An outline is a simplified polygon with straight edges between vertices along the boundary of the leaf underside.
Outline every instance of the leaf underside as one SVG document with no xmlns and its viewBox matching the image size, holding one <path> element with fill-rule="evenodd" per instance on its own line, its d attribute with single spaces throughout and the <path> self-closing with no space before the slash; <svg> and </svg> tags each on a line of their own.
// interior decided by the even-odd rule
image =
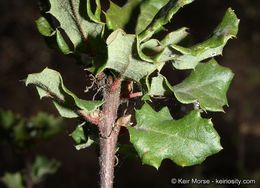
<svg viewBox="0 0 260 188">
<path fill-rule="evenodd" d="M 195 0 L 128 0 L 125 5 L 121 7 L 109 0 L 109 8 L 105 13 L 107 31 L 104 24 L 101 20 L 101 7 L 100 0 L 50 0 L 50 8 L 48 12 L 58 20 L 60 27 L 54 29 L 46 17 L 39 18 L 36 22 L 39 32 L 46 37 L 55 37 L 58 48 L 65 54 L 73 54 L 87 65 L 87 70 L 96 75 L 107 69 L 123 74 L 123 78 L 135 81 L 139 84 L 144 95 L 143 99 L 149 99 L 149 96 L 175 96 L 179 102 L 186 104 L 198 103 L 204 111 L 223 111 L 223 106 L 228 104 L 226 94 L 233 76 L 232 72 L 228 69 L 219 65 L 213 58 L 204 64 L 201 61 L 221 55 L 224 47 L 229 39 L 236 36 L 238 30 L 239 20 L 232 9 L 228 9 L 221 22 L 213 32 L 209 39 L 190 47 L 184 46 L 182 41 L 189 35 L 186 27 L 171 32 L 162 39 L 153 38 L 158 32 L 163 31 L 164 27 L 181 8 Z M 136 111 L 136 117 L 137 125 L 133 127 L 127 127 L 130 134 L 130 139 L 141 158 L 143 163 L 151 165 L 158 169 L 163 159 L 170 159 L 180 166 L 188 166 L 201 163 L 207 157 L 221 150 L 220 139 L 210 120 L 201 118 L 199 110 L 194 110 L 180 120 L 174 120 L 170 114 L 168 109 L 164 108 L 156 113 L 148 104 L 144 104 L 142 108 Z M 78 117 L 76 109 L 88 114 L 102 105 L 103 101 L 87 101 L 80 99 L 66 88 L 59 73 L 47 68 L 40 73 L 29 75 L 26 81 L 26 85 L 31 84 L 35 85 L 41 98 L 45 96 L 52 98 L 57 109 L 62 116 L 71 118 Z M 76 144 L 76 149 L 82 149 L 97 141 L 98 134 L 92 134 L 92 130 L 85 130 L 87 126 L 79 125 L 71 135 Z M 167 61 L 177 70 L 191 69 L 191 74 L 179 84 L 172 86 L 164 75 L 159 73 Z M 73 45 L 73 50 L 64 39 L 65 33 Z"/>
<path fill-rule="evenodd" d="M 126 4 L 122 7 L 121 7 L 110 1 L 110 7 L 106 13 L 106 20 L 108 28 L 113 30 L 122 29 L 126 31 L 130 30 L 130 33 L 134 33 L 138 34 L 142 32 L 152 21 L 155 16 L 159 11 L 169 0 L 148 0 L 144 1 L 140 0 L 128 0 Z"/>
<path fill-rule="evenodd" d="M 42 72 L 28 75 L 28 76 L 26 80 L 26 86 L 29 84 L 35 85 L 39 94 L 40 98 L 47 97 L 53 98 L 52 99 L 54 104 L 57 109 L 62 117 L 73 118 L 78 117 L 78 114 L 76 113 L 76 109 L 81 109 L 84 113 L 88 114 L 93 111 L 98 107 L 102 105 L 104 103 L 101 101 L 88 101 L 80 99 L 74 94 L 65 87 L 61 76 L 58 72 L 48 68 L 45 68 Z"/>
<path fill-rule="evenodd" d="M 50 9 L 48 12 L 56 18 L 60 24 L 60 28 L 64 30 L 74 47 L 72 51 L 64 39 L 59 29 L 53 29 L 47 20 L 43 17 L 36 21 L 39 32 L 45 36 L 51 36 L 56 35 L 56 38 L 58 46 L 64 54 L 76 53 L 80 56 L 80 60 L 93 65 L 87 69 L 96 75 L 106 69 L 112 69 L 122 74 L 126 66 L 129 62 L 129 67 L 125 74 L 126 78 L 134 80 L 138 82 L 143 78 L 157 69 L 159 70 L 163 67 L 165 62 L 171 61 L 174 67 L 178 69 L 194 69 L 200 61 L 222 54 L 223 47 L 230 38 L 236 36 L 239 21 L 232 10 L 228 9 L 221 23 L 215 30 L 211 38 L 190 48 L 185 48 L 177 44 L 188 35 L 185 27 L 170 33 L 164 39 L 155 43 L 156 39 L 151 39 L 149 50 L 151 54 L 145 52 L 148 45 L 143 43 L 151 38 L 153 34 L 161 30 L 166 23 L 184 6 L 193 2 L 195 0 L 164 0 L 160 1 L 156 0 L 149 0 L 145 1 L 137 0 L 130 0 L 121 8 L 110 0 L 110 7 L 105 13 L 107 27 L 115 31 L 105 39 L 103 34 L 104 32 L 104 24 L 100 20 L 101 8 L 100 1 L 94 1 L 66 0 L 50 0 Z M 126 34 L 123 30 L 128 30 L 129 25 L 133 25 L 135 35 Z M 84 53 L 89 54 L 90 58 L 84 58 Z M 95 54 L 99 56 L 91 57 Z"/>
<path fill-rule="evenodd" d="M 146 40 L 150 38 L 157 32 L 161 30 L 162 30 L 163 26 L 164 25 L 168 23 L 171 19 L 173 15 L 175 15 L 178 11 L 178 10 L 184 6 L 193 2 L 195 0 L 171 0 L 161 8 L 160 9 L 154 17 L 150 24 L 139 34 L 140 40 L 142 41 Z"/>
<path fill-rule="evenodd" d="M 84 49 L 85 48 L 89 49 L 89 47 L 94 48 L 96 40 L 102 33 L 103 31 L 103 24 L 99 23 L 95 23 L 90 20 L 86 7 L 87 7 L 87 1 L 75 0 L 49 0 L 51 7 L 49 11 L 49 13 L 53 15 L 59 22 L 61 27 L 65 32 L 66 33 L 73 44 L 74 45 L 74 49 L 80 48 Z M 87 39 L 89 41 L 89 45 L 85 40 Z"/>
<path fill-rule="evenodd" d="M 236 36 L 238 29 L 239 20 L 236 16 L 232 9 L 229 8 L 221 22 L 214 31 L 212 37 L 207 40 L 190 48 L 186 48 L 176 45 L 170 45 L 170 47 L 180 53 L 181 53 L 181 55 L 175 54 L 178 56 L 173 62 L 172 60 L 173 66 L 177 69 L 194 69 L 200 61 L 204 60 L 205 59 L 214 57 L 222 54 L 223 49 L 229 39 Z"/>
</svg>

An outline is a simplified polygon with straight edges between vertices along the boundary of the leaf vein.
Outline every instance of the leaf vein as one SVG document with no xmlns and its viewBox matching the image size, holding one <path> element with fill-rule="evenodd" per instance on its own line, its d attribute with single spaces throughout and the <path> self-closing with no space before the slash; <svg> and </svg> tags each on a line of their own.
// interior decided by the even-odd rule
<svg viewBox="0 0 260 188">
<path fill-rule="evenodd" d="M 134 126 L 136 127 L 132 127 L 138 130 L 150 131 L 153 132 L 169 136 L 170 137 L 175 137 L 181 140 L 189 140 L 201 143 L 201 144 L 205 145 L 205 143 L 199 140 L 198 140 L 191 138 L 184 138 L 180 137 L 177 133 L 175 134 L 171 134 L 164 132 L 158 130 L 145 127 L 140 127 Z"/>
</svg>

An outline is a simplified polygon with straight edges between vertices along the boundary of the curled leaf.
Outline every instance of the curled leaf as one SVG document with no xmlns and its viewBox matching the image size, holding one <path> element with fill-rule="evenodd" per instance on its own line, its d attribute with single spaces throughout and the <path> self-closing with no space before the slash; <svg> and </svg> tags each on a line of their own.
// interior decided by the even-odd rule
<svg viewBox="0 0 260 188">
<path fill-rule="evenodd" d="M 198 63 L 203 60 L 209 58 L 211 58 L 218 55 L 222 55 L 222 53 L 223 49 L 227 42 L 227 41 L 233 37 L 235 37 L 238 31 L 239 20 L 236 16 L 233 10 L 229 8 L 226 12 L 226 13 L 222 21 L 219 25 L 214 31 L 212 37 L 205 41 L 190 48 L 186 48 L 176 45 L 171 45 L 171 49 L 172 48 L 181 54 L 176 57 L 173 62 L 173 66 L 177 69 L 191 69 L 195 68 Z"/>
<path fill-rule="evenodd" d="M 54 29 L 53 29 L 48 21 L 45 17 L 41 16 L 40 18 L 36 20 L 36 25 L 39 32 L 44 36 L 48 37 L 53 36 L 54 32 L 55 33 Z"/>
<path fill-rule="evenodd" d="M 98 142 L 99 133 L 97 127 L 92 125 L 83 123 L 83 124 L 78 125 L 76 128 L 70 135 L 73 139 L 75 142 L 75 148 L 78 150 L 84 149 L 92 145 L 93 143 Z"/>
<path fill-rule="evenodd" d="M 183 6 L 191 3 L 195 0 L 169 0 L 169 2 L 159 10 L 159 11 L 155 16 L 152 21 L 147 27 L 146 29 L 139 34 L 140 40 L 143 41 L 149 39 L 155 33 L 161 29 L 163 25 L 167 24 L 171 19 L 173 15 L 175 15 L 179 9 L 183 7 Z"/>
<path fill-rule="evenodd" d="M 102 105 L 104 103 L 101 101 L 89 101 L 83 100 L 79 98 L 65 87 L 61 76 L 58 72 L 48 68 L 45 68 L 42 72 L 33 74 L 29 74 L 26 80 L 26 85 L 31 84 L 35 85 L 40 96 L 40 98 L 44 97 L 48 97 L 52 98 L 54 104 L 62 117 L 73 118 L 78 117 L 78 115 L 75 110 L 78 108 L 84 111 L 84 113 L 88 114 L 93 111 L 98 107 Z"/>
<path fill-rule="evenodd" d="M 101 20 L 100 15 L 101 17 L 101 7 L 100 0 L 96 0 L 96 7 L 97 5 L 96 9 L 95 14 L 92 12 L 91 8 L 91 4 L 90 0 L 87 0 L 87 11 L 88 15 L 92 21 L 98 23 L 102 23 Z"/>
<path fill-rule="evenodd" d="M 88 15 L 90 8 L 87 1 L 75 0 L 50 0 L 51 7 L 48 13 L 54 16 L 59 22 L 62 29 L 63 29 L 74 46 L 74 51 L 78 50 L 83 51 L 90 53 L 94 53 L 92 50 L 94 49 L 98 38 L 102 35 L 103 31 L 103 23 L 97 23 L 90 21 L 89 15 Z"/>
<path fill-rule="evenodd" d="M 106 63 L 103 69 L 107 68 L 115 70 L 120 73 L 124 73 L 124 77 L 134 80 L 138 82 L 141 81 L 139 80 L 154 71 L 159 66 L 158 64 L 150 63 L 141 59 L 138 55 L 137 49 L 136 46 L 136 36 L 134 35 L 126 34 L 123 30 L 119 29 L 110 34 L 110 35 L 107 39 L 108 58 Z M 127 68 L 125 72 L 124 71 L 127 66 Z"/>
</svg>

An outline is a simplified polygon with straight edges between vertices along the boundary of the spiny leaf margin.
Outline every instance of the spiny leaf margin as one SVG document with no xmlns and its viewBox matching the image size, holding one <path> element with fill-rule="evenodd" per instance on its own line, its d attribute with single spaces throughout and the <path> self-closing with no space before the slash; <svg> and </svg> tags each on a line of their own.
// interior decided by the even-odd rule
<svg viewBox="0 0 260 188">
<path fill-rule="evenodd" d="M 220 138 L 213 126 L 211 120 L 201 118 L 199 109 L 191 112 L 183 118 L 179 120 L 173 120 L 167 107 L 165 107 L 158 112 L 154 111 L 148 104 L 144 104 L 141 109 L 136 111 L 136 115 L 137 125 L 133 127 L 127 127 L 130 135 L 130 141 L 134 146 L 143 163 L 150 165 L 158 169 L 163 159 L 172 159 L 177 165 L 184 166 L 189 166 L 201 163 L 209 156 L 219 152 L 222 148 L 220 144 Z"/>
<path fill-rule="evenodd" d="M 173 90 L 176 97 L 181 103 L 187 104 L 191 103 L 198 102 L 203 110 L 213 111 L 217 112 L 218 111 L 223 111 L 223 106 L 228 104 L 226 94 L 232 79 L 234 75 L 230 69 L 219 65 L 216 60 L 212 59 L 206 63 L 199 63 L 189 76 L 179 84 L 174 86 Z"/>
</svg>

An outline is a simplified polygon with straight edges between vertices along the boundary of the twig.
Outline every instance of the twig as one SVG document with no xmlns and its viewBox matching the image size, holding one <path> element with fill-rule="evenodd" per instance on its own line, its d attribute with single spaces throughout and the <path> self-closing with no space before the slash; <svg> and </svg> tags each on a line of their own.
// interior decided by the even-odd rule
<svg viewBox="0 0 260 188">
<path fill-rule="evenodd" d="M 137 92 L 135 93 L 130 93 L 128 96 L 129 99 L 142 96 L 144 94 L 141 92 Z"/>
<path fill-rule="evenodd" d="M 55 93 L 50 90 L 50 88 L 49 88 L 45 85 L 41 83 L 36 82 L 34 83 L 33 84 L 42 89 L 45 91 L 46 91 L 46 97 L 48 97 L 52 99 L 54 101 L 63 106 L 72 110 L 79 115 L 83 117 L 83 118 L 96 125 L 98 125 L 100 124 L 100 120 L 92 117 L 91 116 L 84 113 L 83 110 L 81 110 L 74 106 L 75 107 L 73 107 L 66 105 L 65 100 L 63 99 Z"/>
<path fill-rule="evenodd" d="M 85 114 L 82 110 L 77 110 L 78 113 L 87 120 L 93 124 L 98 125 L 102 124 L 100 123 L 102 122 L 98 119 L 94 118 L 89 115 Z"/>
<path fill-rule="evenodd" d="M 128 62 L 124 68 L 122 73 L 116 78 L 111 86 L 111 91 L 114 91 L 118 89 L 116 88 L 120 85 L 121 87 L 122 78 L 124 77 L 128 67 L 130 63 L 130 56 L 128 59 Z"/>
<path fill-rule="evenodd" d="M 99 128 L 101 134 L 100 141 L 100 159 L 99 157 L 100 165 L 100 182 L 101 188 L 112 188 L 113 186 L 114 173 L 115 155 L 115 151 L 118 135 L 119 135 L 120 127 L 116 127 L 114 130 L 115 121 L 117 117 L 117 112 L 120 102 L 121 79 L 122 78 L 120 78 L 110 86 L 106 86 L 109 88 L 105 89 L 104 90 L 104 100 L 105 102 L 103 106 L 103 123 Z"/>
</svg>

